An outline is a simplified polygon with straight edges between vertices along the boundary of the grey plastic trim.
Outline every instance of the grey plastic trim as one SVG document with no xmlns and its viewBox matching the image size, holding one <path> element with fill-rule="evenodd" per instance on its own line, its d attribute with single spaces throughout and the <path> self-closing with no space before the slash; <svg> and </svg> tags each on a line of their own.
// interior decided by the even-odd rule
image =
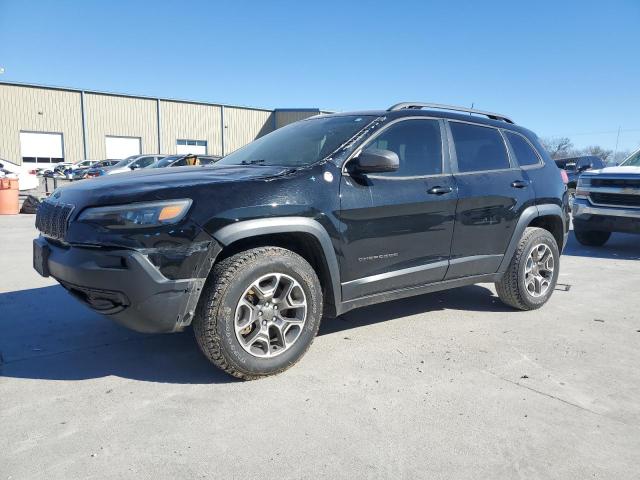
<svg viewBox="0 0 640 480">
<path fill-rule="evenodd" d="M 331 279 L 333 289 L 334 303 L 337 310 L 342 302 L 340 279 L 340 274 L 337 257 L 331 240 L 325 228 L 318 221 L 305 217 L 275 217 L 252 220 L 248 220 L 228 225 L 215 232 L 212 236 L 223 245 L 228 245 L 238 240 L 260 235 L 283 233 L 307 233 L 313 235 L 319 242 L 322 248 Z"/>
<path fill-rule="evenodd" d="M 470 276 L 408 287 L 379 293 L 346 301 L 342 305 L 339 314 L 345 313 L 353 309 L 375 304 L 414 296 L 429 293 L 480 283 L 496 282 L 500 279 L 500 275 L 496 274 L 486 274 L 484 275 Z"/>
<path fill-rule="evenodd" d="M 626 207 L 617 205 L 609 207 L 594 207 L 584 203 L 574 202 L 573 219 L 584 220 L 588 220 L 592 215 L 601 216 L 607 216 L 624 217 L 636 219 L 640 219 L 640 209 L 636 208 Z"/>
<path fill-rule="evenodd" d="M 452 265 L 455 265 L 467 263 L 480 260 L 489 259 L 495 259 L 504 255 L 500 254 L 485 254 L 483 255 L 478 255 L 468 256 L 451 259 L 449 263 Z"/>
<path fill-rule="evenodd" d="M 354 288 L 359 286 L 383 281 L 419 272 L 445 267 L 449 266 L 449 261 L 446 260 L 426 264 L 392 271 L 375 275 L 364 277 L 346 282 L 341 284 L 346 298 L 353 297 L 352 292 Z"/>
</svg>

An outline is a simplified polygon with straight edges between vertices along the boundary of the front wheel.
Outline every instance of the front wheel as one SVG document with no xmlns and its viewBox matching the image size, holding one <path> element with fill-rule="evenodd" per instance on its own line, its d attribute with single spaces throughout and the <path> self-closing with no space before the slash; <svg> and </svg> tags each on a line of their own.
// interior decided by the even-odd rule
<svg viewBox="0 0 640 480">
<path fill-rule="evenodd" d="M 280 373 L 295 364 L 308 350 L 319 328 L 322 312 L 322 293 L 318 277 L 308 262 L 298 255 L 286 249 L 275 247 L 262 247 L 241 252 L 222 261 L 215 265 L 203 291 L 194 322 L 194 332 L 199 347 L 211 362 L 233 376 L 247 380 Z"/>
<path fill-rule="evenodd" d="M 552 294 L 558 278 L 559 270 L 559 250 L 555 239 L 551 233 L 541 228 L 528 227 L 522 237 L 507 270 L 501 280 L 495 284 L 498 295 L 502 302 L 508 305 L 521 310 L 531 310 L 539 308 L 546 303 Z"/>
</svg>

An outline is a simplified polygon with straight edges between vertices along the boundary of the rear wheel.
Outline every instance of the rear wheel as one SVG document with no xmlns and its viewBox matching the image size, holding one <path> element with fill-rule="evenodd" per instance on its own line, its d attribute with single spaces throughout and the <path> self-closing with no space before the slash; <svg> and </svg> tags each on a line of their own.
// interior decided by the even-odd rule
<svg viewBox="0 0 640 480">
<path fill-rule="evenodd" d="M 574 233 L 578 242 L 583 245 L 588 246 L 603 246 L 607 242 L 611 235 L 611 232 L 603 231 L 589 230 L 585 230 L 574 225 Z"/>
<path fill-rule="evenodd" d="M 312 267 L 300 256 L 286 249 L 275 247 L 262 247 L 241 252 L 216 264 L 203 292 L 194 323 L 194 331 L 199 347 L 211 362 L 233 376 L 248 380 L 282 372 L 296 363 L 309 348 L 319 328 L 322 310 L 322 293 L 319 281 Z"/>
<path fill-rule="evenodd" d="M 506 304 L 521 310 L 530 310 L 539 308 L 546 303 L 552 294 L 556 284 L 559 272 L 559 250 L 555 239 L 551 233 L 546 230 L 539 228 L 530 227 L 525 230 L 507 270 L 501 280 L 495 284 L 499 298 Z"/>
</svg>

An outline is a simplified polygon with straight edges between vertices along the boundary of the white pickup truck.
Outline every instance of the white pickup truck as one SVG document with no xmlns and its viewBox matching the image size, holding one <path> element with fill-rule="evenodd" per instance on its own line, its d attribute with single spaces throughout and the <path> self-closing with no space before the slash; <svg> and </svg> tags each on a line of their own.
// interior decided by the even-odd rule
<svg viewBox="0 0 640 480">
<path fill-rule="evenodd" d="M 581 244 L 589 246 L 601 246 L 606 243 L 612 232 L 640 233 L 640 148 L 630 156 L 619 166 L 587 171 L 580 176 L 577 184 L 575 200 L 573 206 L 573 222 L 576 238 Z"/>
</svg>

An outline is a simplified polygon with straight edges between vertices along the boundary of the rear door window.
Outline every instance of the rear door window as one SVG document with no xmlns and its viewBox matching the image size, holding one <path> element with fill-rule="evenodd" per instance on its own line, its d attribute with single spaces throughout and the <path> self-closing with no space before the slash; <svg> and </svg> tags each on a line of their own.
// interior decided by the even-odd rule
<svg viewBox="0 0 640 480">
<path fill-rule="evenodd" d="M 520 166 L 524 166 L 539 165 L 540 160 L 537 154 L 525 138 L 518 134 L 504 130 L 504 132 L 510 144 L 517 161 Z"/>
<path fill-rule="evenodd" d="M 449 122 L 455 147 L 459 173 L 504 169 L 510 168 L 510 164 L 504 141 L 499 131 L 494 128 L 459 122 Z"/>
</svg>

